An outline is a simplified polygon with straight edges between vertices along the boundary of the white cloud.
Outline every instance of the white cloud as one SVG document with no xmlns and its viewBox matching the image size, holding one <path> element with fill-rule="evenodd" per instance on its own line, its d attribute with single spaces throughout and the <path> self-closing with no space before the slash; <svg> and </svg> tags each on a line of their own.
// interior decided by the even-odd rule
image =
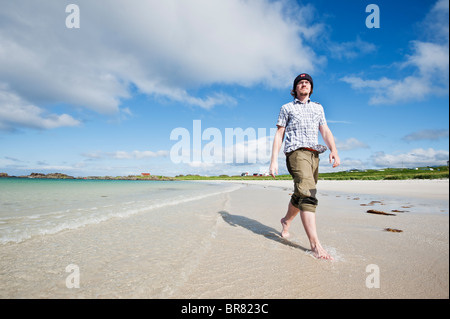
<svg viewBox="0 0 450 319">
<path fill-rule="evenodd" d="M 370 104 L 394 104 L 399 102 L 403 102 L 416 99 L 422 99 L 433 91 L 442 91 L 442 89 L 434 87 L 429 75 L 425 76 L 409 76 L 399 80 L 394 80 L 384 77 L 378 80 L 365 80 L 359 77 L 347 76 L 343 77 L 342 81 L 350 84 L 355 89 L 368 89 L 372 94 L 369 101 Z"/>
<path fill-rule="evenodd" d="M 104 153 L 99 151 L 94 152 L 82 153 L 81 156 L 85 157 L 92 160 L 96 160 L 104 158 Z"/>
<path fill-rule="evenodd" d="M 168 151 L 161 150 L 156 152 L 150 151 L 133 151 L 132 154 L 134 158 L 139 159 L 151 158 L 160 157 L 166 157 L 170 154 L 169 153 Z"/>
<path fill-rule="evenodd" d="M 339 151 L 347 151 L 362 148 L 369 148 L 369 146 L 363 142 L 355 138 L 349 138 L 343 141 L 341 141 L 337 138 L 335 138 L 336 142 L 336 146 Z"/>
<path fill-rule="evenodd" d="M 216 167 L 217 167 L 217 164 L 205 162 L 199 161 L 193 161 L 187 164 L 189 165 L 189 166 L 194 168 L 209 169 Z"/>
<path fill-rule="evenodd" d="M 435 150 L 431 148 L 427 149 L 418 148 L 403 154 L 386 154 L 383 152 L 378 152 L 373 154 L 371 158 L 375 166 L 380 167 L 407 167 L 424 166 L 445 165 L 449 159 L 449 152 L 444 150 Z"/>
<path fill-rule="evenodd" d="M 330 52 L 330 56 L 337 59 L 352 59 L 362 55 L 374 52 L 376 50 L 376 46 L 374 44 L 364 41 L 357 37 L 356 41 L 336 43 L 329 40 L 328 49 Z"/>
<path fill-rule="evenodd" d="M 448 80 L 449 59 L 449 51 L 448 44 L 441 44 L 426 42 L 416 41 L 412 42 L 414 54 L 407 57 L 407 61 L 403 64 L 406 66 L 411 65 L 417 68 L 420 74 L 424 75 L 428 74 L 437 75 L 441 77 L 440 79 L 433 79 L 436 81 L 441 80 Z"/>
<path fill-rule="evenodd" d="M 355 89 L 361 89 L 366 90 L 371 93 L 370 104 L 394 104 L 400 102 L 415 100 L 420 100 L 432 93 L 437 94 L 448 94 L 449 68 L 448 15 L 448 1 L 438 1 L 432 9 L 426 16 L 422 24 L 428 27 L 426 30 L 435 30 L 434 34 L 424 31 L 428 40 L 424 41 L 415 40 L 411 42 L 411 47 L 412 53 L 406 56 L 404 61 L 397 64 L 403 69 L 412 68 L 411 74 L 399 79 L 392 79 L 384 77 L 377 80 L 370 80 L 364 79 L 358 76 L 347 76 L 342 78 L 343 81 L 349 84 Z"/>
<path fill-rule="evenodd" d="M 434 42 L 443 42 L 448 41 L 449 37 L 449 2 L 446 0 L 438 0 L 422 22 L 420 26 L 423 30 L 426 37 Z"/>
<path fill-rule="evenodd" d="M 249 164 L 270 164 L 273 140 L 273 135 L 269 136 L 258 136 L 258 138 L 250 139 L 247 141 L 241 141 L 237 142 L 232 145 L 226 146 L 223 150 L 223 154 L 232 154 L 228 157 L 232 159 L 232 165 Z M 282 152 L 280 152 L 279 156 L 284 156 Z"/>
<path fill-rule="evenodd" d="M 140 151 L 136 150 L 131 152 L 125 151 L 105 152 L 101 151 L 91 152 L 80 154 L 84 157 L 95 160 L 106 158 L 119 159 L 133 159 L 137 160 L 151 158 L 162 157 L 166 157 L 169 155 L 169 151 L 161 150 L 155 152 L 151 151 Z"/>
<path fill-rule="evenodd" d="M 117 159 L 131 159 L 133 158 L 132 154 L 129 153 L 124 151 L 116 151 L 116 152 L 111 154 L 111 157 Z"/>
<path fill-rule="evenodd" d="M 25 127 L 37 129 L 53 129 L 58 127 L 71 126 L 78 126 L 80 122 L 67 114 L 52 114 L 24 100 L 19 96 L 5 89 L 5 86 L 0 85 L 0 130 L 6 130 L 11 131 L 16 130 L 17 127 Z"/>
<path fill-rule="evenodd" d="M 7 83 L 9 92 L 14 92 L 22 99 L 42 108 L 52 103 L 65 103 L 78 108 L 85 108 L 103 114 L 118 114 L 122 100 L 130 98 L 130 84 L 134 86 L 141 92 L 208 109 L 216 105 L 235 103 L 234 98 L 219 91 L 206 96 L 191 95 L 190 90 L 215 84 L 251 86 L 257 84 L 263 84 L 269 87 L 282 87 L 288 85 L 298 70 L 313 71 L 324 59 L 316 55 L 311 48 L 304 44 L 303 38 L 312 38 L 321 32 L 315 24 L 306 24 L 303 16 L 308 11 L 292 3 L 286 5 L 284 1 L 233 0 L 223 1 L 201 0 L 182 1 L 176 0 L 123 1 L 117 0 L 77 1 L 80 11 L 80 29 L 67 29 L 65 25 L 65 3 L 51 0 L 33 1 L 2 1 L 0 39 L 0 82 Z M 69 123 L 71 119 L 64 115 L 40 126 L 48 127 L 53 123 Z"/>
<path fill-rule="evenodd" d="M 414 132 L 403 137 L 402 139 L 406 141 L 410 141 L 429 140 L 438 140 L 442 138 L 448 138 L 449 136 L 449 130 L 447 129 L 429 129 L 427 130 L 423 130 L 415 132 Z"/>
<path fill-rule="evenodd" d="M 319 172 L 322 173 L 329 173 L 348 170 L 351 169 L 365 169 L 369 166 L 366 162 L 359 159 L 350 158 L 346 157 L 347 158 L 341 158 L 341 163 L 337 168 L 333 168 L 331 164 L 329 163 L 328 154 L 326 154 L 321 156 L 321 159 L 319 168 Z"/>
<path fill-rule="evenodd" d="M 183 128 L 177 128 L 172 131 L 170 138 L 175 141 L 170 151 L 170 158 L 173 163 L 191 163 L 193 167 L 201 167 L 200 163 L 212 163 L 230 165 L 257 164 L 267 164 L 270 162 L 273 140 L 277 128 L 260 128 L 256 129 L 251 127 L 245 128 L 238 127 L 236 128 L 225 128 L 224 132 L 216 128 L 206 128 L 198 139 L 193 140 L 191 145 L 189 131 Z M 194 130 L 202 128 L 198 124 L 200 121 L 194 121 Z"/>
</svg>

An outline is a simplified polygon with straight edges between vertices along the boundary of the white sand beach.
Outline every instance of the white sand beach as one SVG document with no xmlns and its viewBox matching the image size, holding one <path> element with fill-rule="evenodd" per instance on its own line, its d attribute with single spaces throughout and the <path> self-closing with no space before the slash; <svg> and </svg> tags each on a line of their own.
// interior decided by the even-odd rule
<svg viewBox="0 0 450 319">
<path fill-rule="evenodd" d="M 306 298 L 449 298 L 449 180 L 419 181 L 318 181 L 319 206 L 317 212 L 318 231 L 322 244 L 334 257 L 334 261 L 317 260 L 310 254 L 308 242 L 299 217 L 291 225 L 289 241 L 280 237 L 280 218 L 284 216 L 292 190 L 292 181 L 235 181 L 241 189 L 173 206 L 168 206 L 71 230 L 33 238 L 20 243 L 9 243 L 0 246 L 0 298 L 256 298 L 296 299 Z M 68 288 L 66 266 L 75 264 L 79 270 L 79 288 Z M 393 216 L 367 214 L 368 209 L 390 212 L 396 210 Z M 386 228 L 397 229 L 403 232 L 387 232 Z"/>
<path fill-rule="evenodd" d="M 319 180 L 317 187 L 319 191 L 329 191 L 360 194 L 385 195 L 400 197 L 410 197 L 436 199 L 440 199 L 444 200 L 449 198 L 448 180 L 378 180 L 373 181 L 367 180 L 346 180 L 342 181 L 332 180 Z M 284 187 L 292 187 L 292 181 L 288 180 L 249 180 L 244 182 L 247 184 Z"/>
</svg>

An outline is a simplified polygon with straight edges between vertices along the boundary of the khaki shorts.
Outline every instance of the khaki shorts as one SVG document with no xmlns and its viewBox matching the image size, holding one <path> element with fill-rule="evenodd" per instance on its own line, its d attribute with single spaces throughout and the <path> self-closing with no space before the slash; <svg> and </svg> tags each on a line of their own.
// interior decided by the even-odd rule
<svg viewBox="0 0 450 319">
<path fill-rule="evenodd" d="M 319 156 L 318 152 L 313 152 L 302 148 L 286 154 L 286 163 L 288 170 L 292 177 L 294 182 L 294 192 L 291 198 L 291 204 L 301 210 L 315 212 L 318 202 L 316 195 L 317 191 L 316 186 L 318 178 Z"/>
</svg>

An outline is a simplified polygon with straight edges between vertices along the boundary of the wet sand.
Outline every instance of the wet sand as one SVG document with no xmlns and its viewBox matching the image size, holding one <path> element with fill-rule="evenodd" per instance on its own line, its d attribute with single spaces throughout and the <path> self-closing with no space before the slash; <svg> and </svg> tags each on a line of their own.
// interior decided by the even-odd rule
<svg viewBox="0 0 450 319">
<path fill-rule="evenodd" d="M 308 242 L 299 217 L 291 225 L 289 241 L 280 237 L 280 218 L 284 216 L 292 189 L 292 181 L 264 181 L 232 182 L 242 185 L 240 189 L 176 207 L 165 207 L 125 218 L 115 219 L 77 229 L 31 239 L 21 243 L 11 243 L 0 246 L 0 298 L 7 298 L 277 298 L 286 299 L 309 298 L 449 298 L 449 249 L 448 180 L 442 181 L 391 181 L 387 182 L 319 181 L 317 220 L 319 236 L 324 247 L 336 259 L 332 262 L 317 260 L 310 254 Z M 72 274 L 65 269 L 71 263 L 79 268 L 79 288 L 68 288 L 66 279 Z M 402 210 L 391 215 L 376 215 L 366 213 L 370 209 L 387 212 Z M 386 228 L 397 229 L 403 232 L 388 232 Z"/>
</svg>

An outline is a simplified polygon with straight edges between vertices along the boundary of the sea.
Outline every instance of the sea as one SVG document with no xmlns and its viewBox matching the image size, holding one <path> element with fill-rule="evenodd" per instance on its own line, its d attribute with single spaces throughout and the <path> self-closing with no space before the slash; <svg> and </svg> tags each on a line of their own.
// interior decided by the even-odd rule
<svg viewBox="0 0 450 319">
<path fill-rule="evenodd" d="M 189 181 L 146 181 L 112 180 L 55 179 L 9 178 L 0 178 L 0 244 L 19 243 L 38 236 L 55 234 L 64 230 L 75 229 L 91 224 L 96 224 L 115 218 L 126 218 L 136 214 L 151 213 L 159 208 L 199 200 L 222 193 L 236 190 L 239 186 L 231 184 L 193 182 Z"/>
</svg>

